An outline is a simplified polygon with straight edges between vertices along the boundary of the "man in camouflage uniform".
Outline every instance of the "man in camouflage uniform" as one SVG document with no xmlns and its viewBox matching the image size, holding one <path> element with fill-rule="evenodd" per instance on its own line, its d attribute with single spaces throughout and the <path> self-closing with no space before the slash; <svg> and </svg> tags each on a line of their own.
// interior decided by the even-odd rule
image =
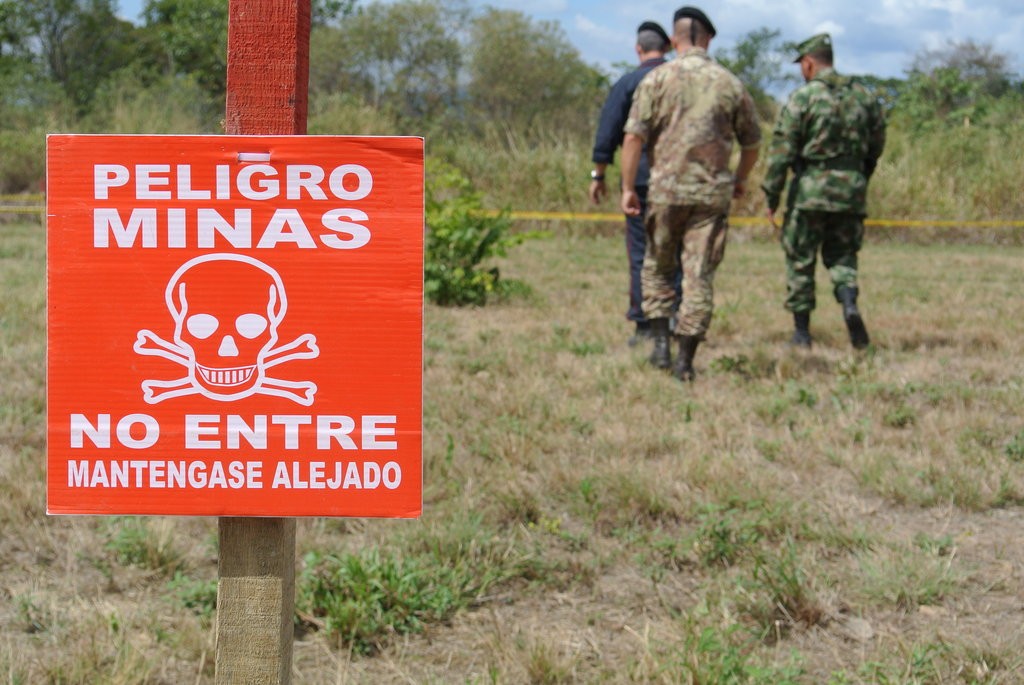
<svg viewBox="0 0 1024 685">
<path fill-rule="evenodd" d="M 647 243 L 642 272 L 643 312 L 651 323 L 654 346 L 650 361 L 655 367 L 671 370 L 683 382 L 694 379 L 693 359 L 700 342 L 704 339 L 713 313 L 713 276 L 725 252 L 729 203 L 744 192 L 746 179 L 757 159 L 760 133 L 751 97 L 739 80 L 707 54 L 708 45 L 716 32 L 708 17 L 696 7 L 682 7 L 675 13 L 672 41 L 677 56 L 670 62 L 650 72 L 637 88 L 626 126 L 622 157 L 622 209 L 626 215 L 639 215 L 641 205 L 634 185 L 641 151 L 645 143 L 652 159 L 646 220 Z M 674 301 L 673 274 L 681 265 L 683 272 L 682 300 L 674 332 L 679 336 L 679 354 L 673 367 L 669 343 L 669 319 Z M 740 142 L 741 154 L 735 175 L 728 169 L 734 138 Z"/>
<path fill-rule="evenodd" d="M 620 78 L 613 86 L 602 109 L 593 146 L 591 180 L 588 196 L 595 205 L 601 203 L 607 194 L 605 174 L 608 165 L 613 162 L 616 149 L 623 143 L 623 127 L 627 119 L 635 90 L 645 75 L 666 62 L 665 55 L 671 48 L 669 36 L 657 22 L 646 21 L 638 26 L 635 50 L 640 62 L 639 67 Z M 646 241 L 644 221 L 649 174 L 649 166 L 646 150 L 641 155 L 636 182 L 641 208 L 640 215 L 626 217 L 625 238 L 629 267 L 629 306 L 625 317 L 635 323 L 635 332 L 628 342 L 630 348 L 650 337 L 650 325 L 642 312 L 641 273 Z M 681 274 L 676 276 L 676 291 L 680 290 Z"/>
<path fill-rule="evenodd" d="M 867 185 L 885 143 L 885 122 L 878 100 L 861 84 L 834 71 L 831 37 L 820 33 L 799 44 L 797 60 L 806 83 L 794 92 L 780 113 L 774 132 L 764 183 L 769 219 L 773 224 L 788 170 L 793 169 L 782 232 L 787 271 L 787 298 L 784 306 L 793 313 L 795 329 L 791 344 L 809 348 L 812 340 L 809 330 L 810 314 L 816 305 L 814 275 L 818 248 L 830 275 L 836 299 L 840 303 L 852 345 L 859 350 L 869 345 L 869 335 L 857 306 L 858 288 L 858 254 L 863 240 Z"/>
</svg>

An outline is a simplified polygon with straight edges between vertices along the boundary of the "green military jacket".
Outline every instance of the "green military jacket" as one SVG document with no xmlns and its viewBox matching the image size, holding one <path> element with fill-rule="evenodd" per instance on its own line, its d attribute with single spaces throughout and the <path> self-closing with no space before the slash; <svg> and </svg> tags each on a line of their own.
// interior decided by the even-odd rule
<svg viewBox="0 0 1024 685">
<path fill-rule="evenodd" d="M 725 211 L 732 200 L 734 181 L 729 165 L 735 139 L 744 149 L 760 145 L 761 135 L 751 97 L 739 79 L 709 56 L 705 50 L 695 47 L 648 73 L 637 87 L 624 132 L 640 136 L 647 143 L 651 164 L 648 201 L 657 204 L 710 206 Z"/>
<path fill-rule="evenodd" d="M 885 144 L 885 121 L 879 103 L 869 90 L 854 79 L 840 75 L 831 68 L 825 68 L 792 94 L 779 116 L 774 130 L 763 187 L 769 209 L 777 209 L 789 169 L 793 170 L 787 204 L 790 208 L 866 215 L 866 194 L 868 182 Z"/>
</svg>

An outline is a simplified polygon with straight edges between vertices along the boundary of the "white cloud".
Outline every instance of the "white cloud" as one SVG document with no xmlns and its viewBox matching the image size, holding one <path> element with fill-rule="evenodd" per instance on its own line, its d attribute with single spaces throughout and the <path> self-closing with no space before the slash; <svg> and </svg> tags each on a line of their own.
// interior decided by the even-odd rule
<svg viewBox="0 0 1024 685">
<path fill-rule="evenodd" d="M 843 36 L 846 32 L 845 28 L 841 25 L 831 20 L 827 20 L 817 24 L 813 30 L 814 34 L 821 33 L 829 33 L 833 38 Z"/>
<path fill-rule="evenodd" d="M 573 18 L 573 25 L 584 37 L 603 45 L 632 45 L 635 41 L 635 34 L 631 32 L 624 32 L 620 30 L 614 30 L 596 23 L 582 14 L 576 14 Z"/>
<path fill-rule="evenodd" d="M 528 14 L 545 15 L 566 12 L 569 4 L 568 0 L 488 0 L 487 4 L 496 7 L 516 10 Z"/>
</svg>

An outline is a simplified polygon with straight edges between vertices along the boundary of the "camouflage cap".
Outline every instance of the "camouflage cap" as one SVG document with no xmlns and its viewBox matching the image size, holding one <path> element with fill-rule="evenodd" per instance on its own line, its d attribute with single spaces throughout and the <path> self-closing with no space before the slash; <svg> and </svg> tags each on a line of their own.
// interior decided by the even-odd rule
<svg viewBox="0 0 1024 685">
<path fill-rule="evenodd" d="M 806 55 L 820 50 L 827 49 L 831 50 L 832 46 L 831 36 L 827 33 L 821 33 L 813 36 L 800 43 L 796 46 L 797 56 L 794 60 L 794 63 L 798 62 Z"/>
</svg>

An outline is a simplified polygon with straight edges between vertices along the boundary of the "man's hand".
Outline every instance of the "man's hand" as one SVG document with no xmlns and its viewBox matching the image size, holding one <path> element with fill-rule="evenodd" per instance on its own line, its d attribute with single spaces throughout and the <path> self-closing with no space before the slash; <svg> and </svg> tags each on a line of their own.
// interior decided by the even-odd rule
<svg viewBox="0 0 1024 685">
<path fill-rule="evenodd" d="M 621 209 L 624 214 L 628 216 L 639 216 L 641 212 L 641 205 L 640 198 L 635 190 L 628 190 L 624 189 L 622 192 L 621 205 Z"/>
<path fill-rule="evenodd" d="M 595 180 L 597 179 L 591 181 L 588 194 L 592 203 L 596 205 L 601 203 L 607 195 L 607 188 L 604 180 Z"/>
<path fill-rule="evenodd" d="M 746 180 L 738 177 L 734 179 L 734 183 L 733 198 L 738 199 L 744 195 L 746 191 Z"/>
</svg>

